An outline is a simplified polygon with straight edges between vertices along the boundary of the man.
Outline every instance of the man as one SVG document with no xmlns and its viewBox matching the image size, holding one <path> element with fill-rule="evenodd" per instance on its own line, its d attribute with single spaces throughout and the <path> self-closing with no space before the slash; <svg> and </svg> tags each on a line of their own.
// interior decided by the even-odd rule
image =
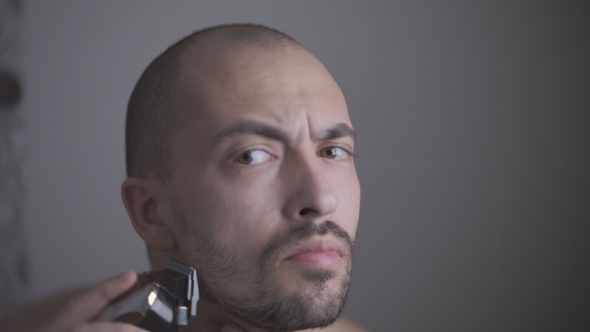
<svg viewBox="0 0 590 332">
<path fill-rule="evenodd" d="M 197 316 L 185 330 L 190 331 L 215 331 L 234 329 L 249 331 L 296 331 L 329 326 L 324 331 L 363 331 L 357 326 L 339 317 L 350 283 L 353 246 L 359 215 L 360 189 L 353 161 L 354 135 L 344 98 L 338 86 L 320 62 L 290 37 L 269 28 L 253 25 L 228 25 L 198 31 L 172 46 L 149 65 L 135 88 L 129 102 L 126 130 L 128 179 L 122 184 L 122 197 L 134 228 L 147 244 L 152 270 L 163 269 L 172 258 L 197 268 L 201 295 Z M 52 322 L 54 327 L 84 327 L 103 306 L 134 283 L 134 274 L 128 273 L 103 285 L 108 291 L 88 293 Z M 106 322 L 92 327 L 111 328 Z"/>
</svg>

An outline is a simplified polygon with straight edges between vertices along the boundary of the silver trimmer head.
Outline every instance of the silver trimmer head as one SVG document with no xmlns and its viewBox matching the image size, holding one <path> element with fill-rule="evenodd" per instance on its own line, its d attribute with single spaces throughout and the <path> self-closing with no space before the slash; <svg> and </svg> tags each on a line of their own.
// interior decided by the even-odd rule
<svg viewBox="0 0 590 332">
<path fill-rule="evenodd" d="M 190 319 L 196 316 L 196 305 L 199 298 L 198 282 L 195 269 L 175 261 L 171 260 L 167 269 L 155 272 L 147 272 L 139 274 L 136 284 L 129 290 L 111 303 L 100 316 L 100 320 L 128 323 L 150 331 L 161 332 L 176 331 L 179 327 L 187 325 Z"/>
</svg>

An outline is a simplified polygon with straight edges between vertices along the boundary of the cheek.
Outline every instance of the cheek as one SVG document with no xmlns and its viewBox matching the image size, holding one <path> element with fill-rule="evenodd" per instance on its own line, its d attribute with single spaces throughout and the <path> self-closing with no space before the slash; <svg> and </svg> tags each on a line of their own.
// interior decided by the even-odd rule
<svg viewBox="0 0 590 332">
<path fill-rule="evenodd" d="M 229 193 L 226 197 L 230 197 L 229 204 L 218 214 L 222 214 L 226 217 L 215 226 L 215 230 L 220 236 L 222 241 L 230 243 L 245 256 L 249 256 L 256 257 L 268 241 L 270 241 L 280 223 L 278 221 L 280 217 L 275 206 L 276 195 L 271 195 L 268 191 L 258 191 L 250 190 L 241 194 Z"/>
<path fill-rule="evenodd" d="M 343 177 L 338 182 L 340 185 L 335 189 L 339 194 L 339 211 L 335 218 L 337 220 L 342 224 L 342 226 L 354 240 L 359 220 L 360 206 L 360 185 L 357 177 L 355 173 L 351 175 Z"/>
<path fill-rule="evenodd" d="M 272 186 L 272 181 L 258 181 L 254 183 L 210 176 L 207 180 L 196 183 L 185 182 L 182 190 L 184 211 L 191 228 L 199 231 L 221 245 L 230 246 L 235 249 L 238 253 L 247 255 L 260 249 L 269 239 L 276 226 L 277 215 L 276 200 L 278 196 Z"/>
</svg>

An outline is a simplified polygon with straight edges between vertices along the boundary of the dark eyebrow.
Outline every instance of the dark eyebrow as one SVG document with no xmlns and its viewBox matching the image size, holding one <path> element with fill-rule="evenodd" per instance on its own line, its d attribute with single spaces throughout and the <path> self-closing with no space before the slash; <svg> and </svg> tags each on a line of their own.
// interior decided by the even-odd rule
<svg viewBox="0 0 590 332">
<path fill-rule="evenodd" d="M 266 137 L 271 139 L 278 140 L 287 141 L 287 135 L 283 132 L 274 127 L 259 122 L 251 121 L 241 121 L 223 130 L 215 136 L 215 141 L 219 142 L 229 138 L 245 135 L 256 135 Z"/>
<path fill-rule="evenodd" d="M 287 135 L 282 131 L 272 126 L 259 122 L 246 120 L 248 121 L 242 121 L 232 125 L 225 129 L 215 136 L 215 142 L 221 142 L 227 139 L 245 135 L 254 135 L 261 136 L 280 141 L 287 141 L 288 139 Z M 323 135 L 314 141 L 330 140 L 344 137 L 348 137 L 355 141 L 356 133 L 347 123 L 341 123 L 324 131 Z"/>
<path fill-rule="evenodd" d="M 349 137 L 354 141 L 356 137 L 356 133 L 347 123 L 341 123 L 333 127 L 324 131 L 324 135 L 317 140 L 328 140 L 340 138 L 345 137 Z"/>
</svg>

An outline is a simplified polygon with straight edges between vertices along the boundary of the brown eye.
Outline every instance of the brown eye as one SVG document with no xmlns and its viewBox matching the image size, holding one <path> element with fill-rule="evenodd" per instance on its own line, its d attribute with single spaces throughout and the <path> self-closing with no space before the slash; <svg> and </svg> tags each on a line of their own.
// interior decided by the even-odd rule
<svg viewBox="0 0 590 332">
<path fill-rule="evenodd" d="M 332 146 L 334 147 L 329 147 L 321 149 L 320 152 L 320 156 L 324 158 L 339 160 L 346 158 L 350 156 L 350 153 L 344 149 L 340 147 L 336 147 Z"/>
<path fill-rule="evenodd" d="M 253 149 L 255 150 L 250 150 L 242 153 L 235 158 L 236 162 L 246 165 L 252 165 L 259 164 L 272 159 L 272 156 L 267 152 L 263 150 L 257 149 Z"/>
<path fill-rule="evenodd" d="M 245 164 L 250 164 L 252 160 L 252 158 L 250 154 L 250 152 L 245 152 L 237 157 L 237 159 L 238 163 Z"/>
</svg>

